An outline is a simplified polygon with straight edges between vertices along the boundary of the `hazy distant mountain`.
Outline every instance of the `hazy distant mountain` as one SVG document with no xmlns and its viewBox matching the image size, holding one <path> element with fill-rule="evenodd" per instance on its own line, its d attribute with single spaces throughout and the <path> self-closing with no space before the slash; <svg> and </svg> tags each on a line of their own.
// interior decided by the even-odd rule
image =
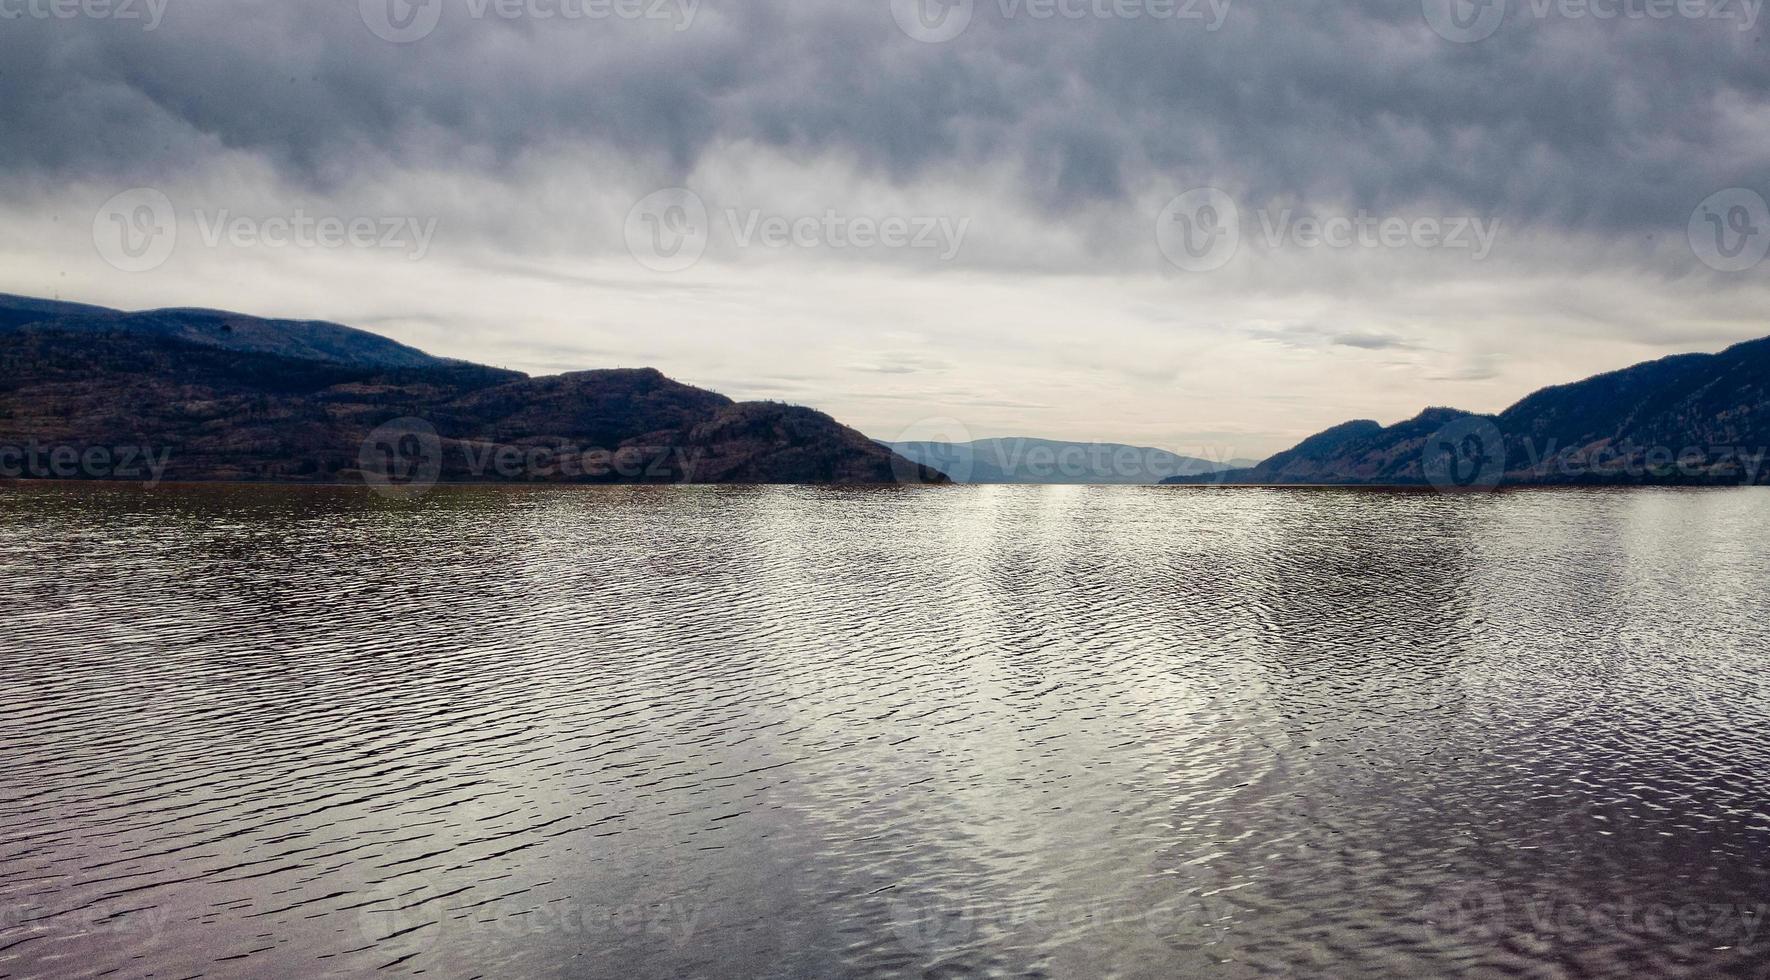
<svg viewBox="0 0 1770 980">
<path fill-rule="evenodd" d="M 1170 477 L 1213 473 L 1253 464 L 1251 460 L 1233 460 L 1223 463 L 1178 455 L 1164 450 L 1107 443 L 1080 443 L 1031 438 L 1001 438 L 962 443 L 926 442 L 887 443 L 897 454 L 950 475 L 955 482 L 982 484 L 1157 484 Z"/>
<path fill-rule="evenodd" d="M 136 314 L 0 295 L 0 476 L 108 477 L 119 449 L 163 455 L 166 480 L 356 481 L 371 476 L 449 481 L 832 483 L 947 482 L 939 473 L 915 465 L 820 412 L 777 403 L 744 403 L 672 381 L 655 370 L 596 371 L 539 378 L 429 355 L 364 331 L 327 323 L 271 320 L 207 310 L 163 310 Z"/>
<path fill-rule="evenodd" d="M 1535 393 L 1495 417 L 1442 408 L 1430 409 L 1415 418 L 1386 428 L 1368 419 L 1342 424 L 1252 467 L 1204 477 L 1178 477 L 1172 483 L 1305 484 L 1429 484 L 1456 486 L 1515 484 L 1770 484 L 1770 338 L 1738 345 L 1718 354 L 1678 355 Z"/>
</svg>

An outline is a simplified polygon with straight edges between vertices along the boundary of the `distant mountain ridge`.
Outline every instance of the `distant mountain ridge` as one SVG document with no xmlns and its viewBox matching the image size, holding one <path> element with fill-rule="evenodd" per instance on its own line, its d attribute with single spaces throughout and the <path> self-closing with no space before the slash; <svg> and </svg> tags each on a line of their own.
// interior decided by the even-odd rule
<svg viewBox="0 0 1770 980">
<path fill-rule="evenodd" d="M 1535 392 L 1498 415 L 1490 416 L 1437 407 L 1388 428 L 1368 419 L 1349 422 L 1324 431 L 1252 467 L 1211 475 L 1173 478 L 1168 483 L 1481 486 L 1516 485 L 1729 485 L 1770 483 L 1770 337 L 1736 345 L 1716 354 L 1677 355 Z"/>
<path fill-rule="evenodd" d="M 592 371 L 540 378 L 432 355 L 365 331 L 320 321 L 272 320 L 221 311 L 181 309 L 128 313 L 91 306 L 0 295 L 0 477 L 132 478 L 114 467 L 122 452 L 164 461 L 154 479 L 317 482 L 853 483 L 945 483 L 944 475 L 904 459 L 821 412 L 777 403 L 744 403 L 673 381 L 653 369 Z"/>
<path fill-rule="evenodd" d="M 1152 485 L 1174 476 L 1208 474 L 1250 465 L 1252 461 L 1235 460 L 1220 463 L 1153 448 L 1110 443 L 1088 443 L 1021 437 L 976 440 L 964 443 L 925 441 L 884 443 L 900 455 L 948 474 L 955 482 L 978 484 L 1085 484 Z"/>
<path fill-rule="evenodd" d="M 164 309 L 132 313 L 82 304 L 65 303 L 0 294 L 0 330 L 52 329 L 58 332 L 96 334 L 122 333 L 159 337 L 227 350 L 382 367 L 438 367 L 462 362 L 437 357 L 371 332 L 328 322 L 266 319 L 223 311 L 202 309 Z"/>
</svg>

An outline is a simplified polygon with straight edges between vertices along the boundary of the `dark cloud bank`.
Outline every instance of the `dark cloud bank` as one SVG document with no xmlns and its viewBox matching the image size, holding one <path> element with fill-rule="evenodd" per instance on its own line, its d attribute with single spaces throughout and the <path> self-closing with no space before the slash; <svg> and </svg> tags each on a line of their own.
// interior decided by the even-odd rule
<svg viewBox="0 0 1770 980">
<path fill-rule="evenodd" d="M 655 173 L 660 184 L 688 173 L 713 148 L 742 141 L 804 158 L 835 152 L 894 182 L 910 183 L 939 166 L 994 171 L 1030 206 L 1057 219 L 1081 206 L 1118 200 L 1149 182 L 1225 185 L 1251 203 L 1332 202 L 1382 211 L 1427 206 L 1505 218 L 1511 226 L 1628 234 L 1683 229 L 1696 202 L 1727 186 L 1762 187 L 1770 173 L 1770 64 L 1752 8 L 1736 0 L 1702 18 L 1574 15 L 1535 0 L 1513 0 L 1498 31 L 1478 43 L 1454 43 L 1433 32 L 1418 2 L 1232 2 L 1214 31 L 1208 6 L 1200 19 L 1094 16 L 1091 0 L 1071 0 L 1087 17 L 1039 16 L 1013 0 L 979 0 L 965 33 L 944 43 L 920 43 L 898 27 L 888 1 L 672 0 L 668 14 L 640 19 L 535 17 L 561 0 L 536 0 L 516 18 L 446 0 L 434 32 L 412 44 L 390 44 L 369 31 L 358 0 L 168 0 L 155 30 L 136 19 L 31 17 L 28 0 L 4 0 L 18 16 L 0 21 L 0 173 L 5 194 L 22 194 L 46 177 L 152 181 L 232 151 L 263 159 L 287 181 L 322 192 L 367 169 L 447 168 L 494 176 L 526 155 L 585 145 Z"/>
</svg>

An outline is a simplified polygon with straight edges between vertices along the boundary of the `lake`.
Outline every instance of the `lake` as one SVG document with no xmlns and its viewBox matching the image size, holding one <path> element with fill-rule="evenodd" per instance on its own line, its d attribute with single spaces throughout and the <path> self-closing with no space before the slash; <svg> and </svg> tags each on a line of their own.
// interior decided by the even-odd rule
<svg viewBox="0 0 1770 980">
<path fill-rule="evenodd" d="M 1762 687 L 1770 641 L 1770 491 L 1553 490 L 1453 496 L 1378 491 L 1148 488 L 453 488 L 402 501 L 351 488 L 0 486 L 0 583 L 8 639 L 0 668 L 0 977 L 587 977 L 1764 976 L 1770 949 L 1770 704 Z"/>
</svg>

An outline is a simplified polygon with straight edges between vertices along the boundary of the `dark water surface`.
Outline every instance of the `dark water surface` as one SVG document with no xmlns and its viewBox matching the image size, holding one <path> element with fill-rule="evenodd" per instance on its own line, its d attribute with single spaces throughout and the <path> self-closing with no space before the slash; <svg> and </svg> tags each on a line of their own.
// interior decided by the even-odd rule
<svg viewBox="0 0 1770 980">
<path fill-rule="evenodd" d="M 1770 620 L 1770 492 L 1550 491 L 1452 497 L 1374 492 L 1109 488 L 444 490 L 407 504 L 347 489 L 0 487 L 0 978 L 426 976 L 446 978 L 972 976 L 1770 976 Z"/>
</svg>

